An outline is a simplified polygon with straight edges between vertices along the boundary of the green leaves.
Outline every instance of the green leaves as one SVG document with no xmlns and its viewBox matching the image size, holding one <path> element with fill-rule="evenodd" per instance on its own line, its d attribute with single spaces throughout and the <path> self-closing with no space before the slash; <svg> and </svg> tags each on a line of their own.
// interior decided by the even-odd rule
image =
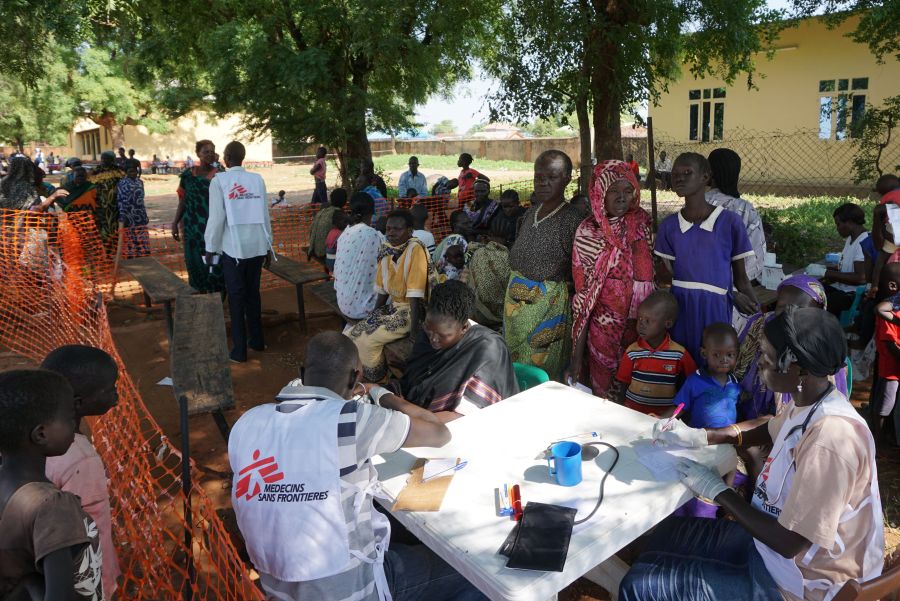
<svg viewBox="0 0 900 601">
<path fill-rule="evenodd" d="M 874 181 L 887 172 L 900 172 L 900 166 L 886 160 L 883 156 L 883 152 L 900 133 L 897 129 L 900 125 L 900 95 L 886 98 L 881 106 L 877 107 L 867 104 L 861 120 L 854 120 L 852 127 L 853 142 L 855 149 L 853 164 L 855 183 Z"/>
</svg>

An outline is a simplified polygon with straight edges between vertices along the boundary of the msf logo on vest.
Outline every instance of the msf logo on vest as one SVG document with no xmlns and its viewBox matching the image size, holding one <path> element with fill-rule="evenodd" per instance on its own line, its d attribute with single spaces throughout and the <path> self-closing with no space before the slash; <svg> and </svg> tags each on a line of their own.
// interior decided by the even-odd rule
<svg viewBox="0 0 900 601">
<path fill-rule="evenodd" d="M 260 452 L 257 448 L 252 455 L 253 462 L 239 471 L 240 478 L 237 483 L 235 491 L 236 498 L 243 497 L 246 501 L 258 496 L 262 489 L 261 483 L 265 485 L 275 483 L 284 479 L 284 475 L 279 469 L 278 464 L 273 455 L 259 460 Z"/>
<path fill-rule="evenodd" d="M 762 510 L 778 518 L 782 510 L 778 507 L 769 503 L 767 490 L 771 465 L 773 461 L 771 457 L 766 459 L 763 469 L 757 481 L 754 491 L 754 496 L 759 500 Z"/>
<path fill-rule="evenodd" d="M 229 200 L 236 200 L 257 198 L 258 197 L 254 194 L 249 193 L 247 189 L 239 183 L 235 182 L 232 187 L 229 191 L 227 196 Z"/>
</svg>

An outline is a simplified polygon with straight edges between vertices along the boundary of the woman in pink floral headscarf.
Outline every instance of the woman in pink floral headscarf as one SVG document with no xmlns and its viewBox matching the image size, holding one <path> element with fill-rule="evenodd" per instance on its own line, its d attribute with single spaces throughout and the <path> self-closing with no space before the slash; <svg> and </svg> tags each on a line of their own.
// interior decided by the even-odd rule
<svg viewBox="0 0 900 601">
<path fill-rule="evenodd" d="M 640 188 L 632 170 L 623 161 L 609 160 L 600 163 L 595 167 L 589 196 L 592 214 L 580 224 L 575 236 L 573 252 L 573 275 L 576 292 L 573 298 L 573 352 L 569 376 L 576 381 L 583 376 L 585 363 L 589 366 L 590 385 L 595 395 L 606 397 L 614 380 L 618 365 L 625 348 L 637 338 L 635 325 L 637 306 L 653 291 L 653 265 L 651 247 L 649 214 L 640 207 Z"/>
</svg>

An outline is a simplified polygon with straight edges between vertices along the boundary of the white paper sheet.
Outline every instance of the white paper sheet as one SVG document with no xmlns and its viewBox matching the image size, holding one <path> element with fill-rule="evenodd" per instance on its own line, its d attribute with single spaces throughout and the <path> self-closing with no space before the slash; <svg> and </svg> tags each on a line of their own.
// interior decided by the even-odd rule
<svg viewBox="0 0 900 601">
<path fill-rule="evenodd" d="M 675 481 L 680 478 L 674 467 L 683 459 L 689 459 L 696 460 L 696 450 L 679 447 L 653 445 L 651 440 L 643 439 L 634 442 L 633 447 L 638 459 L 653 475 L 658 481 Z"/>
<path fill-rule="evenodd" d="M 898 232 L 900 232 L 900 207 L 894 204 L 887 205 L 887 211 L 888 221 L 894 233 L 894 243 L 897 243 Z"/>
<path fill-rule="evenodd" d="M 458 463 L 456 458 L 451 459 L 431 459 L 427 460 L 424 466 L 423 477 L 423 481 L 426 481 L 438 475 L 443 476 L 453 475 L 451 469 Z"/>
</svg>

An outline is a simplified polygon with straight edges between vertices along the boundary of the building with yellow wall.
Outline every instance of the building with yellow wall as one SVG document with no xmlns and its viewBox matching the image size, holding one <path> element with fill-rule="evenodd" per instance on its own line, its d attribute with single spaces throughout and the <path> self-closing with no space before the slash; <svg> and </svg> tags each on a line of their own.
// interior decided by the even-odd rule
<svg viewBox="0 0 900 601">
<path fill-rule="evenodd" d="M 743 165 L 742 180 L 777 185 L 814 183 L 851 192 L 871 189 L 871 183 L 853 184 L 852 160 L 855 150 L 850 136 L 853 120 L 859 118 L 868 103 L 879 107 L 885 98 L 900 94 L 900 62 L 887 55 L 884 64 L 878 64 L 866 45 L 856 43 L 845 35 L 855 29 L 859 18 L 850 18 L 835 29 L 828 29 L 820 17 L 800 21 L 784 30 L 775 44 L 776 50 L 770 61 L 762 54 L 757 59 L 758 72 L 753 77 L 754 88 L 748 88 L 746 78 L 728 86 L 718 79 L 696 80 L 687 65 L 682 66 L 682 75 L 648 112 L 652 118 L 656 150 L 667 150 L 671 157 L 687 149 L 707 154 L 716 147 L 729 147 L 741 154 Z M 885 150 L 882 165 L 889 173 L 900 161 L 900 132 L 894 132 L 894 142 Z"/>
<path fill-rule="evenodd" d="M 149 162 L 155 153 L 161 161 L 168 157 L 177 162 L 184 161 L 188 155 L 196 160 L 195 143 L 199 140 L 208 139 L 214 142 L 220 155 L 228 141 L 237 140 L 245 145 L 247 152 L 245 161 L 249 163 L 268 163 L 272 161 L 272 138 L 268 135 L 251 140 L 247 134 L 241 131 L 240 117 L 236 115 L 220 118 L 199 111 L 195 111 L 170 123 L 170 131 L 161 134 L 151 133 L 143 126 L 125 126 L 123 147 L 136 150 L 136 158 Z M 69 147 L 63 151 L 63 156 L 78 156 L 83 160 L 94 161 L 99 159 L 99 154 L 105 150 L 115 150 L 112 136 L 107 129 L 88 119 L 82 119 L 76 123 L 69 137 Z"/>
</svg>

